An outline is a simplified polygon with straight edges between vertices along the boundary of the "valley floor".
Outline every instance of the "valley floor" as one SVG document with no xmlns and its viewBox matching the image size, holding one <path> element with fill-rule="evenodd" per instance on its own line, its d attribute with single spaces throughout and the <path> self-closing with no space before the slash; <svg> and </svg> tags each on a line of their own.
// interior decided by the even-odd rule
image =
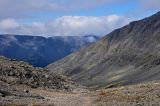
<svg viewBox="0 0 160 106">
<path fill-rule="evenodd" d="M 144 84 L 140 84 L 136 85 L 126 86 L 115 88 L 104 89 L 95 91 L 86 91 L 78 90 L 71 93 L 57 92 L 51 90 L 37 89 L 29 89 L 30 96 L 31 94 L 32 96 L 31 97 L 27 97 L 27 96 L 24 97 L 12 95 L 4 97 L 0 97 L 0 104 L 3 105 L 8 105 L 10 104 L 18 105 L 45 106 L 160 106 L 160 81 L 155 81 L 157 82 L 152 82 Z M 38 96 L 33 96 L 35 95 L 40 95 L 39 99 Z"/>
</svg>

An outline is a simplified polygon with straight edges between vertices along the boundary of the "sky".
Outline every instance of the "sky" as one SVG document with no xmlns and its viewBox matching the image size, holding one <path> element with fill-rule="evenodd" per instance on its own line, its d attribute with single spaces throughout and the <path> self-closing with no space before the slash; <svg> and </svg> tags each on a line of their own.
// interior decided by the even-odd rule
<svg viewBox="0 0 160 106">
<path fill-rule="evenodd" d="M 92 35 L 103 36 L 118 28 L 122 27 L 132 21 L 141 19 L 150 15 L 154 14 L 160 10 L 160 0 L 0 0 L 0 34 L 7 34 L 30 35 L 35 35 L 47 37 L 50 36 L 79 36 Z"/>
</svg>

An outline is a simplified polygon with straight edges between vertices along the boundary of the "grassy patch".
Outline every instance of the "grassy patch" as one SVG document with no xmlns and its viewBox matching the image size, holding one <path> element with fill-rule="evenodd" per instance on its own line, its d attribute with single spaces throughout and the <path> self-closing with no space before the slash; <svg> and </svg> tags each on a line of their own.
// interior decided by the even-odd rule
<svg viewBox="0 0 160 106">
<path fill-rule="evenodd" d="M 106 86 L 105 88 L 112 88 L 120 86 L 122 86 L 125 81 L 124 80 L 122 81 L 117 82 L 113 83 L 112 83 Z"/>
<path fill-rule="evenodd" d="M 121 86 L 125 83 L 123 82 L 126 82 L 126 80 L 121 80 L 123 81 L 114 82 L 110 84 L 105 85 L 107 84 L 99 86 L 98 85 L 98 89 L 102 89 L 113 88 L 120 86 Z"/>
<path fill-rule="evenodd" d="M 117 48 L 113 48 L 112 51 L 112 53 L 117 53 L 121 51 L 121 49 Z"/>
</svg>

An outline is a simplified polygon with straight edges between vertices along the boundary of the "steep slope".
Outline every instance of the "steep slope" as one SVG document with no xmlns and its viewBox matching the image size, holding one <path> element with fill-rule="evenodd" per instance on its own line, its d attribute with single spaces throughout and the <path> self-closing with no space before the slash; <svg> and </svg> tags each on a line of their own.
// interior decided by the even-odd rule
<svg viewBox="0 0 160 106">
<path fill-rule="evenodd" d="M 152 16 L 139 21 L 135 21 L 119 29 L 117 29 L 106 36 L 99 41 L 93 44 L 86 48 L 80 50 L 72 54 L 61 60 L 47 66 L 46 69 L 53 73 L 60 73 L 72 77 L 73 79 L 81 84 L 91 87 L 109 87 L 123 85 L 136 83 L 160 79 L 160 22 L 160 11 L 158 13 Z"/>
<path fill-rule="evenodd" d="M 92 36 L 59 36 L 51 37 L 47 38 L 38 36 L 31 36 L 19 35 L 21 36 L 15 35 L 0 35 L 0 55 L 19 60 L 25 61 L 35 66 L 39 67 L 43 67 L 64 57 L 76 51 L 81 48 L 82 48 L 99 39 L 98 37 L 94 36 L 90 35 Z"/>
</svg>

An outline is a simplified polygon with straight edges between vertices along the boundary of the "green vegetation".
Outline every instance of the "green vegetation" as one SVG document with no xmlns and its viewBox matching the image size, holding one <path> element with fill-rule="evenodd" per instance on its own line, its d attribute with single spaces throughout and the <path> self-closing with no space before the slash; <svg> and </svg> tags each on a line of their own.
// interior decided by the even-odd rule
<svg viewBox="0 0 160 106">
<path fill-rule="evenodd" d="M 103 89 L 112 88 L 116 87 L 121 86 L 127 81 L 125 80 L 121 80 L 123 81 L 113 82 L 111 84 L 107 84 L 106 86 L 106 84 L 98 86 L 97 89 Z"/>
<path fill-rule="evenodd" d="M 121 51 L 121 49 L 119 48 L 113 48 L 112 51 L 112 53 L 117 53 Z"/>
<path fill-rule="evenodd" d="M 105 87 L 106 88 L 112 88 L 117 87 L 123 85 L 124 81 L 125 82 L 127 81 L 123 80 L 118 82 L 112 83 L 110 84 Z"/>
</svg>

